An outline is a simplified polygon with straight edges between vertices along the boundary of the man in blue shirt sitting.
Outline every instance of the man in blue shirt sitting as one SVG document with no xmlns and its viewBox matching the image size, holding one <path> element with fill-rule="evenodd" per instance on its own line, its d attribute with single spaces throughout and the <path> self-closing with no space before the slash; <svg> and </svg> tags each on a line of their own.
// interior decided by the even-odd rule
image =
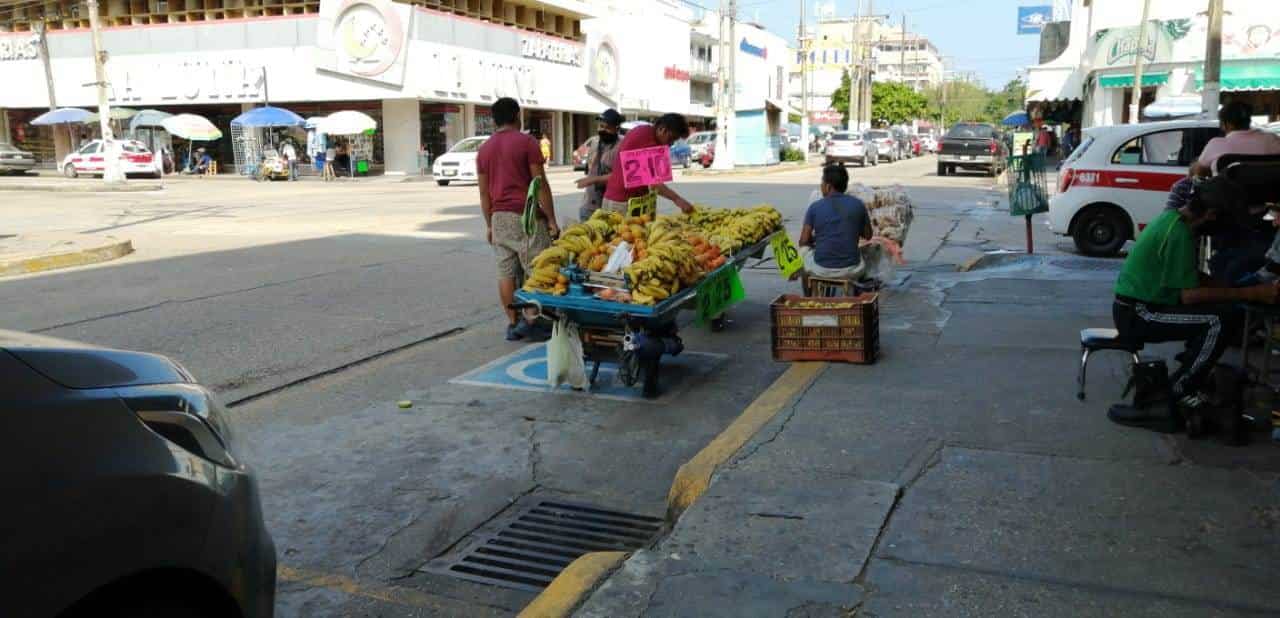
<svg viewBox="0 0 1280 618">
<path fill-rule="evenodd" d="M 837 165 L 829 165 L 823 169 L 821 188 L 822 198 L 810 205 L 805 215 L 799 243 L 803 260 L 805 276 L 856 281 L 864 274 L 866 266 L 860 255 L 859 238 L 872 238 L 872 230 L 867 209 L 861 200 L 846 194 L 849 179 L 847 169 Z"/>
</svg>

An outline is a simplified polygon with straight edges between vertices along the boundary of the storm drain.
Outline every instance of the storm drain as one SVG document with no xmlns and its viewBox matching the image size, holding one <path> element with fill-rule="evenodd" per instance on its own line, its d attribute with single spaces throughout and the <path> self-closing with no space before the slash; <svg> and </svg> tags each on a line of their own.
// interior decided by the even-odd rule
<svg viewBox="0 0 1280 618">
<path fill-rule="evenodd" d="M 537 592 L 544 588 L 575 559 L 587 553 L 598 551 L 630 551 L 645 548 L 663 527 L 663 519 L 618 511 L 593 505 L 546 499 L 542 499 L 520 509 L 495 531 L 479 536 L 456 557 L 431 562 L 424 570 L 475 582 Z"/>
</svg>

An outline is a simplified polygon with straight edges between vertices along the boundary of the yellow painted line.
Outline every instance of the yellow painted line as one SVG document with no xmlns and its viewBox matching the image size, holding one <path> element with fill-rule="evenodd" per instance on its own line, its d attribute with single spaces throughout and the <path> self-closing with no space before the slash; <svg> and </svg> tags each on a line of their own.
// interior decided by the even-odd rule
<svg viewBox="0 0 1280 618">
<path fill-rule="evenodd" d="M 429 594 L 416 590 L 407 588 L 364 583 L 343 575 L 316 572 L 280 565 L 277 570 L 278 579 L 282 581 L 338 591 L 351 596 L 362 597 L 400 606 L 435 610 L 443 615 L 463 615 L 475 609 L 461 601 Z"/>
<path fill-rule="evenodd" d="M 668 498 L 667 521 L 672 523 L 706 491 L 717 468 L 727 461 L 780 411 L 789 404 L 813 382 L 828 365 L 824 362 L 795 363 L 742 412 L 740 416 L 705 447 L 691 459 L 680 467 L 670 489 Z"/>
<path fill-rule="evenodd" d="M 103 262 L 127 255 L 134 251 L 131 241 L 126 240 L 101 246 L 74 251 L 6 260 L 0 259 L 0 275 L 9 275 L 26 274 Z"/>
<path fill-rule="evenodd" d="M 542 593 L 520 612 L 517 618 L 557 618 L 566 617 L 579 606 L 598 585 L 622 564 L 628 554 L 624 552 L 592 552 L 578 558 L 562 571 Z"/>
</svg>

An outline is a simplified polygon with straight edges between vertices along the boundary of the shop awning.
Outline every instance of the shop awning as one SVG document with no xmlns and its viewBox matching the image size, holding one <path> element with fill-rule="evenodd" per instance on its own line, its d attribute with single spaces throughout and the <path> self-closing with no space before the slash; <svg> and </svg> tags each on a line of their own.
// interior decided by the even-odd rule
<svg viewBox="0 0 1280 618">
<path fill-rule="evenodd" d="M 1028 71 L 1028 82 L 1025 99 L 1027 102 L 1069 100 L 1078 100 L 1083 99 L 1083 78 L 1077 66 L 1055 66 L 1043 65 L 1030 67 Z"/>
<path fill-rule="evenodd" d="M 1221 67 L 1220 79 L 1221 91 L 1280 90 L 1280 62 L 1270 61 L 1259 61 L 1244 63 L 1226 63 Z M 1202 89 L 1204 81 L 1203 67 L 1196 70 L 1196 83 L 1197 89 Z"/>
<path fill-rule="evenodd" d="M 1124 74 L 1122 75 L 1105 75 L 1099 76 L 1099 86 L 1102 88 L 1131 88 L 1134 84 L 1134 74 Z M 1155 73 L 1144 73 L 1142 79 L 1142 84 L 1144 87 L 1165 85 L 1168 81 L 1169 77 L 1169 72 L 1157 72 Z"/>
</svg>

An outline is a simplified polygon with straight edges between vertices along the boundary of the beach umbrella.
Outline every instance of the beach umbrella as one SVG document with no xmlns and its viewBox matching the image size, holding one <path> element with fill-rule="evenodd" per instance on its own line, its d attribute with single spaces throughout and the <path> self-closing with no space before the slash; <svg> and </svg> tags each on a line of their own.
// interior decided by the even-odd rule
<svg viewBox="0 0 1280 618">
<path fill-rule="evenodd" d="M 78 108 L 59 108 L 42 114 L 31 121 L 32 125 L 51 125 L 71 123 L 83 123 L 88 121 L 93 114 L 86 110 Z"/>
<path fill-rule="evenodd" d="M 232 120 L 230 124 L 256 128 L 277 127 L 301 127 L 305 125 L 305 120 L 297 114 L 289 110 L 271 106 L 265 106 L 250 110 L 241 114 Z"/>
<path fill-rule="evenodd" d="M 130 119 L 139 112 L 135 109 L 123 107 L 112 107 L 109 112 L 110 120 L 115 121 Z M 92 113 L 85 122 L 97 122 L 100 116 L 96 113 Z"/>
<path fill-rule="evenodd" d="M 1026 126 L 1030 124 L 1030 120 L 1029 117 L 1025 111 L 1016 111 L 1005 116 L 1001 123 L 1006 126 Z"/>
<path fill-rule="evenodd" d="M 158 110 L 150 109 L 146 109 L 140 111 L 130 119 L 129 127 L 130 133 L 141 127 L 162 127 L 163 120 L 173 116 L 172 114 Z"/>
<path fill-rule="evenodd" d="M 310 129 L 314 129 L 323 132 L 321 129 L 321 123 L 324 121 L 325 117 L 321 116 L 314 116 L 306 118 L 303 128 Z"/>
<path fill-rule="evenodd" d="M 318 130 L 326 134 L 337 135 L 356 135 L 375 130 L 377 126 L 376 120 L 361 112 L 355 111 L 340 111 L 323 118 L 318 125 Z"/>
<path fill-rule="evenodd" d="M 194 114 L 179 114 L 161 120 L 161 125 L 167 132 L 174 136 L 191 141 L 212 141 L 222 138 L 222 132 L 205 118 Z"/>
</svg>

